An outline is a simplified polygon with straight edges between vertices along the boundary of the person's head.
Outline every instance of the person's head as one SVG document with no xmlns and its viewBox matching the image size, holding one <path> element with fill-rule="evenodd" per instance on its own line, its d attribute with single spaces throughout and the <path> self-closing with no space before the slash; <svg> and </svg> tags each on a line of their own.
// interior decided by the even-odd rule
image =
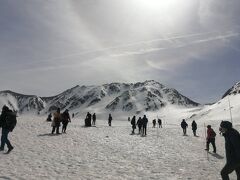
<svg viewBox="0 0 240 180">
<path fill-rule="evenodd" d="M 185 119 L 181 120 L 184 121 L 185 121 Z"/>
<path fill-rule="evenodd" d="M 211 129 L 211 125 L 207 125 L 207 128 L 210 129 Z"/>
<path fill-rule="evenodd" d="M 60 113 L 60 108 L 57 108 L 57 112 Z"/>
<path fill-rule="evenodd" d="M 69 112 L 68 108 L 67 110 L 66 108 L 65 112 Z"/>
<path fill-rule="evenodd" d="M 5 112 L 9 110 L 9 109 L 5 104 L 2 108 L 2 112 Z"/>
<path fill-rule="evenodd" d="M 232 123 L 228 121 L 222 121 L 220 125 L 219 131 L 222 133 L 226 133 L 228 130 L 232 129 Z"/>
</svg>

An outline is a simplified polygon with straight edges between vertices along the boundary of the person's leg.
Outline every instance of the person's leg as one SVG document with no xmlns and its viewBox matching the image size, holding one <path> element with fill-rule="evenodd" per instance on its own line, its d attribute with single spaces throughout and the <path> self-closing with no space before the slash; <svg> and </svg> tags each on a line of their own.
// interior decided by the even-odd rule
<svg viewBox="0 0 240 180">
<path fill-rule="evenodd" d="M 7 137 L 7 135 L 5 130 L 3 127 L 2 131 L 1 142 L 0 150 L 4 150 L 5 145 Z"/>
<path fill-rule="evenodd" d="M 59 131 L 59 124 L 56 128 L 56 134 L 60 134 Z"/>
<path fill-rule="evenodd" d="M 4 130 L 6 131 L 5 134 L 6 134 L 5 139 L 6 137 L 5 141 L 7 145 L 8 149 L 12 149 L 13 147 L 10 142 L 8 138 L 8 135 L 10 131 L 6 129 Z"/>
<path fill-rule="evenodd" d="M 213 147 L 213 152 L 216 153 L 216 150 L 215 139 L 213 139 L 212 138 L 211 143 Z"/>
<path fill-rule="evenodd" d="M 231 166 L 226 164 L 221 171 L 221 174 L 222 180 L 229 180 L 229 176 L 228 175 L 234 171 L 234 168 Z"/>
<path fill-rule="evenodd" d="M 66 132 L 66 131 L 68 124 L 69 123 L 66 123 L 64 132 Z"/>
<path fill-rule="evenodd" d="M 52 129 L 52 135 L 55 131 L 55 128 L 57 127 L 53 126 Z"/>
<path fill-rule="evenodd" d="M 206 145 L 206 150 L 209 151 L 209 146 L 210 142 L 211 141 L 207 140 Z"/>
<path fill-rule="evenodd" d="M 196 130 L 194 130 L 194 136 L 196 136 Z"/>
</svg>

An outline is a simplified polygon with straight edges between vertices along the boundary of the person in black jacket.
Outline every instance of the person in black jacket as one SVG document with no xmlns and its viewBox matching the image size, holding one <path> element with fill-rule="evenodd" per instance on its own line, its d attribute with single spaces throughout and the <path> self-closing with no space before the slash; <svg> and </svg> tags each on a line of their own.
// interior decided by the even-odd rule
<svg viewBox="0 0 240 180">
<path fill-rule="evenodd" d="M 136 117 L 134 115 L 131 121 L 132 129 L 132 134 L 135 134 L 135 132 L 134 132 L 136 128 Z"/>
<path fill-rule="evenodd" d="M 96 115 L 95 112 L 92 116 L 92 125 L 94 125 L 95 127 L 96 123 Z"/>
<path fill-rule="evenodd" d="M 140 116 L 138 120 L 137 119 L 138 130 L 139 128 L 139 133 L 137 134 L 141 134 L 142 130 L 142 126 L 143 122 L 142 124 L 142 118 Z"/>
<path fill-rule="evenodd" d="M 221 175 L 223 180 L 229 180 L 229 176 L 227 176 L 235 170 L 237 175 L 237 180 L 240 180 L 240 135 L 238 131 L 233 128 L 232 127 L 232 123 L 228 121 L 222 121 L 219 129 L 225 139 L 226 160 L 226 164 L 221 171 Z"/>
<path fill-rule="evenodd" d="M 62 123 L 63 127 L 62 125 L 62 133 L 66 133 L 67 126 L 70 121 L 71 123 L 71 121 L 68 109 L 66 109 L 61 115 Z"/>
<path fill-rule="evenodd" d="M 142 119 L 142 128 L 143 128 L 142 132 L 142 136 L 146 136 L 147 134 L 146 135 L 147 127 L 148 120 L 145 114 L 144 117 Z"/>
<path fill-rule="evenodd" d="M 14 147 L 11 144 L 8 138 L 8 134 L 13 131 L 13 130 L 16 125 L 16 113 L 11 110 L 6 106 L 4 105 L 2 109 L 2 112 L 0 118 L 0 127 L 2 127 L 2 131 L 1 142 L 0 151 L 3 151 L 6 143 L 8 148 L 7 154 L 8 152 L 9 154 L 11 150 L 12 151 Z"/>
<path fill-rule="evenodd" d="M 162 120 L 160 119 L 158 119 L 159 128 L 162 128 Z"/>
<path fill-rule="evenodd" d="M 111 126 L 112 119 L 113 119 L 111 114 L 109 114 L 108 121 L 109 126 Z"/>
<path fill-rule="evenodd" d="M 185 120 L 184 118 L 181 123 L 181 126 L 183 130 L 183 135 L 186 135 L 186 129 L 188 126 L 188 125 Z"/>
<path fill-rule="evenodd" d="M 153 122 L 153 128 L 157 127 L 156 126 L 156 119 L 153 119 L 152 124 Z"/>
<path fill-rule="evenodd" d="M 192 130 L 195 137 L 196 135 L 197 125 L 195 121 L 193 119 L 192 126 Z"/>
</svg>

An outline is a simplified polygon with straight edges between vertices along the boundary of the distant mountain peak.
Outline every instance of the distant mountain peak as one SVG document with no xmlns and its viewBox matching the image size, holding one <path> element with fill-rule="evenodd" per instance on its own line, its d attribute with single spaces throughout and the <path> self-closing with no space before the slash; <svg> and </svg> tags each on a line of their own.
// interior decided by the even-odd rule
<svg viewBox="0 0 240 180">
<path fill-rule="evenodd" d="M 142 112 L 149 111 L 155 111 L 165 107 L 169 105 L 182 106 L 198 106 L 199 104 L 182 95 L 176 90 L 172 88 L 168 88 L 165 86 L 154 80 L 147 80 L 143 82 L 129 83 L 112 83 L 95 86 L 94 85 L 90 86 L 78 85 L 71 88 L 57 95 L 50 97 L 43 97 L 23 95 L 9 91 L 7 91 L 10 95 L 8 97 L 4 97 L 4 91 L 0 93 L 0 103 L 9 102 L 13 102 L 10 104 L 15 104 L 15 108 L 22 112 L 34 110 L 43 112 L 48 113 L 54 110 L 58 107 L 63 110 L 66 109 L 72 110 L 76 112 L 83 111 L 89 109 L 98 109 L 102 111 Z"/>
<path fill-rule="evenodd" d="M 227 96 L 229 95 L 233 95 L 240 94 L 240 82 L 238 82 L 234 84 L 231 88 L 226 91 L 222 97 L 222 99 Z"/>
</svg>

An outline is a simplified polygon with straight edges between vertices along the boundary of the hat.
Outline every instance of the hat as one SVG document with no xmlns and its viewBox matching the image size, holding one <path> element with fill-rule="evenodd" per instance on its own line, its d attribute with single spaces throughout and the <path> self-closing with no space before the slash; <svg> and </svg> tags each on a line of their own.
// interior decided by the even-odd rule
<svg viewBox="0 0 240 180">
<path fill-rule="evenodd" d="M 220 127 L 228 129 L 231 129 L 232 127 L 232 123 L 228 121 L 222 121 L 220 125 Z"/>
</svg>

